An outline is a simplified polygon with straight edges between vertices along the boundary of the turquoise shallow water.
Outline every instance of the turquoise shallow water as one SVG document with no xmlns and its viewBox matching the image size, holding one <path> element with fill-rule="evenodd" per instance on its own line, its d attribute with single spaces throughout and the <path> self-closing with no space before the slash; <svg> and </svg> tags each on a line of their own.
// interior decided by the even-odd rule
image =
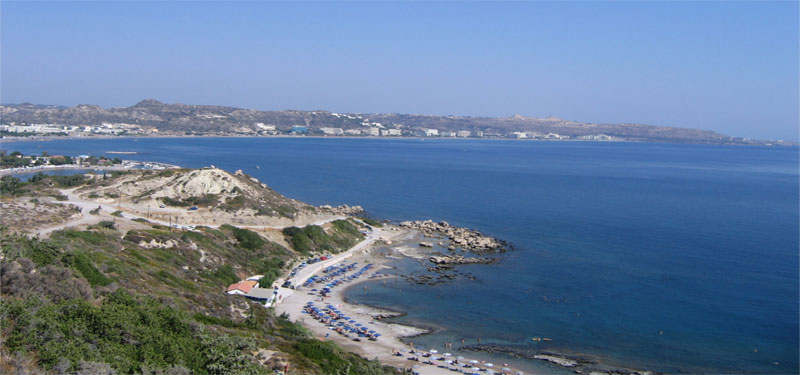
<svg viewBox="0 0 800 375">
<path fill-rule="evenodd" d="M 419 140 L 202 138 L 198 139 L 126 139 L 4 143 L 2 148 L 26 153 L 97 154 L 108 150 L 141 152 L 134 158 L 197 167 L 212 164 L 230 170 L 242 169 L 285 194 L 316 204 L 361 204 L 375 217 L 398 220 L 431 218 L 473 228 L 512 242 L 517 247 L 498 264 L 463 268 L 477 279 L 425 287 L 399 282 L 350 290 L 350 298 L 409 312 L 402 320 L 440 327 L 442 332 L 416 340 L 423 345 L 438 345 L 447 340 L 485 341 L 532 346 L 531 336 L 553 337 L 546 350 L 587 354 L 606 362 L 666 372 L 697 373 L 798 373 L 798 149 L 774 148 L 614 143 Z"/>
</svg>

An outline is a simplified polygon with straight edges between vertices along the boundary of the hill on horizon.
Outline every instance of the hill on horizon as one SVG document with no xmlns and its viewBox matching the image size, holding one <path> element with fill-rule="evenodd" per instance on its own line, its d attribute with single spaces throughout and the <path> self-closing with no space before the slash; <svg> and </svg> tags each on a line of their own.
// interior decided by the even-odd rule
<svg viewBox="0 0 800 375">
<path fill-rule="evenodd" d="M 441 132 L 469 131 L 472 135 L 480 132 L 488 137 L 506 137 L 515 132 L 521 132 L 545 135 L 553 133 L 573 139 L 601 135 L 609 136 L 616 140 L 682 143 L 740 144 L 762 144 L 766 142 L 744 138 L 734 137 L 707 130 L 625 123 L 617 124 L 604 124 L 573 121 L 552 117 L 541 118 L 516 115 L 508 117 L 483 117 L 386 113 L 339 113 L 322 110 L 309 111 L 293 110 L 265 111 L 225 106 L 207 105 L 168 104 L 153 99 L 145 99 L 130 107 L 103 108 L 96 105 L 84 104 L 68 107 L 53 105 L 38 105 L 29 103 L 0 105 L 0 115 L 3 123 L 31 124 L 84 125 L 96 126 L 105 123 L 121 123 L 152 127 L 164 132 L 202 135 L 207 134 L 222 134 L 253 135 L 273 126 L 276 132 L 289 132 L 293 126 L 305 126 L 311 132 L 320 132 L 320 128 L 338 128 L 343 130 L 396 129 L 404 136 L 418 135 L 428 129 L 435 129 Z"/>
</svg>

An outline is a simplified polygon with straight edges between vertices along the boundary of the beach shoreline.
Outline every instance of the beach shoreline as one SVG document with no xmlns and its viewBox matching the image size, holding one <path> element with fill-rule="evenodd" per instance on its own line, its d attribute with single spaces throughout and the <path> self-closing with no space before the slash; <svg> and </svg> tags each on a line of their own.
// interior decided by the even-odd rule
<svg viewBox="0 0 800 375">
<path fill-rule="evenodd" d="M 383 229 L 376 229 L 376 241 L 355 251 L 350 250 L 335 257 L 329 264 L 349 263 L 357 262 L 359 267 L 363 264 L 373 264 L 373 269 L 363 277 L 331 290 L 327 296 L 321 298 L 313 286 L 299 287 L 289 293 L 281 287 L 282 300 L 274 306 L 276 314 L 287 314 L 290 319 L 306 327 L 317 339 L 333 341 L 346 350 L 359 354 L 368 359 L 376 359 L 384 364 L 403 369 L 412 370 L 423 375 L 434 375 L 453 374 L 455 366 L 443 367 L 448 359 L 455 361 L 456 357 L 447 357 L 442 360 L 431 359 L 436 365 L 424 364 L 428 359 L 421 355 L 428 352 L 413 345 L 413 338 L 433 333 L 434 329 L 391 322 L 392 318 L 403 316 L 405 312 L 391 310 L 359 303 L 345 298 L 349 289 L 362 286 L 368 281 L 393 279 L 398 277 L 397 273 L 386 272 L 395 269 L 386 264 L 395 258 L 387 254 L 379 254 L 377 250 L 411 240 L 419 234 L 417 230 L 395 227 L 387 224 Z M 327 325 L 302 311 L 310 303 L 317 307 L 331 306 L 348 317 L 368 327 L 380 336 L 374 341 L 361 340 L 357 341 L 336 333 L 333 325 Z M 462 364 L 468 364 L 470 360 L 476 361 L 466 368 L 459 366 L 458 369 L 473 373 L 472 366 L 479 366 L 481 374 L 488 374 L 491 367 L 485 367 L 485 361 L 475 359 L 462 359 Z M 504 373 L 518 373 L 518 370 L 510 370 Z M 418 357 L 419 361 L 409 360 Z M 504 366 L 496 366 L 498 370 Z M 377 274 L 384 276 L 373 277 Z"/>
</svg>

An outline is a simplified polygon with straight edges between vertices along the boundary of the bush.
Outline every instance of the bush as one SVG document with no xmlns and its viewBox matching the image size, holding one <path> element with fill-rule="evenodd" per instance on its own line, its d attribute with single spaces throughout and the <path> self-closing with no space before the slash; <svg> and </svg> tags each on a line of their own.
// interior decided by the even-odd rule
<svg viewBox="0 0 800 375">
<path fill-rule="evenodd" d="M 195 324 L 185 313 L 162 304 L 151 298 L 135 296 L 120 288 L 106 298 L 100 306 L 96 307 L 83 300 L 73 299 L 52 303 L 37 298 L 19 299 L 10 298 L 0 301 L 0 316 L 7 334 L 5 345 L 12 352 L 36 353 L 40 367 L 50 370 L 60 363 L 69 363 L 69 372 L 78 371 L 81 361 L 110 364 L 118 373 L 140 373 L 140 368 L 163 369 L 176 365 L 184 367 L 196 374 L 255 374 L 260 372 L 250 360 L 249 352 L 255 347 L 248 339 L 210 333 Z"/>
<path fill-rule="evenodd" d="M 80 174 L 75 174 L 73 175 L 52 175 L 47 177 L 48 180 L 52 181 L 53 184 L 60 187 L 74 187 L 79 186 L 85 184 L 87 180 L 84 175 Z"/>
<path fill-rule="evenodd" d="M 363 237 L 356 227 L 347 221 L 343 220 L 332 221 L 333 233 L 332 235 L 327 234 L 321 226 L 311 225 L 302 228 L 294 227 L 284 228 L 283 233 L 291 238 L 289 241 L 295 250 L 301 253 L 306 254 L 316 251 L 323 251 L 338 252 L 353 246 L 359 240 Z"/>
<path fill-rule="evenodd" d="M 90 229 L 109 229 L 113 230 L 116 229 L 114 222 L 105 220 L 103 220 L 94 225 L 89 226 Z M 122 216 L 120 215 L 114 215 L 117 216 Z"/>
<path fill-rule="evenodd" d="M 282 259 L 274 257 L 270 257 L 268 258 L 260 259 L 255 266 L 258 274 L 263 275 L 263 278 L 259 282 L 260 287 L 265 288 L 270 288 L 272 284 L 281 274 L 282 269 L 285 264 Z"/>
<path fill-rule="evenodd" d="M 0 248 L 6 260 L 14 260 L 18 258 L 26 258 L 31 260 L 38 267 L 56 264 L 60 258 L 62 251 L 50 241 L 45 241 L 35 237 L 31 238 L 23 235 L 15 234 L 10 234 L 3 230 L 0 234 Z"/>
<path fill-rule="evenodd" d="M 371 226 L 376 227 L 383 227 L 383 223 L 379 221 L 369 218 L 360 218 L 363 222 Z"/>
<path fill-rule="evenodd" d="M 255 232 L 249 230 L 228 225 L 224 225 L 219 228 L 230 230 L 234 235 L 238 242 L 238 245 L 241 247 L 252 250 L 261 248 L 266 242 Z"/>
<path fill-rule="evenodd" d="M 6 195 L 11 196 L 20 194 L 22 191 L 20 188 L 25 185 L 20 179 L 12 176 L 4 176 L 0 178 L 0 195 Z"/>
<path fill-rule="evenodd" d="M 201 272 L 201 276 L 207 279 L 217 281 L 224 285 L 228 285 L 239 281 L 239 278 L 234 271 L 232 266 L 228 265 L 222 265 L 212 272 L 207 271 Z"/>
<path fill-rule="evenodd" d="M 70 254 L 72 267 L 79 271 L 92 286 L 105 286 L 110 284 L 113 280 L 107 277 L 94 266 L 86 253 L 78 252 Z"/>
<path fill-rule="evenodd" d="M 214 204 L 217 202 L 217 195 L 213 194 L 208 194 L 201 196 L 195 196 L 184 199 L 176 199 L 169 197 L 161 197 L 162 202 L 166 205 L 179 207 L 198 206 L 206 206 Z"/>
</svg>

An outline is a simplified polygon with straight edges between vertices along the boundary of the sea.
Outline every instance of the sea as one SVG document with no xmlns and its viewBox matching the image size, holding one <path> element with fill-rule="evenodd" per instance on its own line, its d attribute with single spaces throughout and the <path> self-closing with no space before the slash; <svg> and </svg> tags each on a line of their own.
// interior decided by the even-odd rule
<svg viewBox="0 0 800 375">
<path fill-rule="evenodd" d="M 317 205 L 361 204 L 373 218 L 397 221 L 430 219 L 476 229 L 514 245 L 496 264 L 461 266 L 471 276 L 432 286 L 402 281 L 376 282 L 348 290 L 348 299 L 407 313 L 398 322 L 435 328 L 435 333 L 413 339 L 416 346 L 457 352 L 463 339 L 465 344 L 490 343 L 584 357 L 609 365 L 666 373 L 697 374 L 798 374 L 799 228 L 798 148 L 595 142 L 551 142 L 498 140 L 280 138 L 140 138 L 2 142 L 2 149 L 32 154 L 101 155 L 109 151 L 138 152 L 125 158 L 174 164 L 192 168 L 213 165 L 232 172 L 241 169 L 285 195 Z M 570 373 L 568 369 L 535 360 L 524 360 L 494 355 L 494 360 L 541 373 Z M 534 337 L 549 337 L 552 341 L 532 341 Z M 445 342 L 455 342 L 452 349 L 443 347 Z"/>
</svg>

